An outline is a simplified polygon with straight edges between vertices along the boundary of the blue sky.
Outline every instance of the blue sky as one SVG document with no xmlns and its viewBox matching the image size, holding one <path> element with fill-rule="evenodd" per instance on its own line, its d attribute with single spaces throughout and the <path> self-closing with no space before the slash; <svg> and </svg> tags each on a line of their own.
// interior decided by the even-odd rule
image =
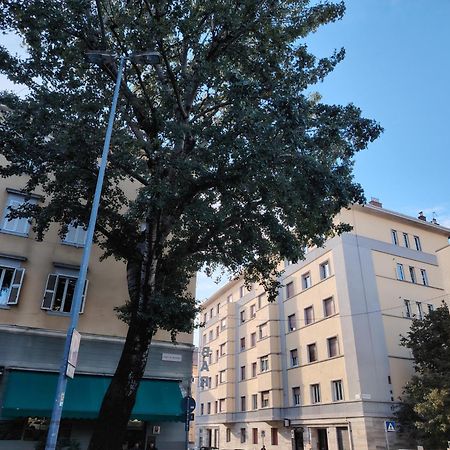
<svg viewBox="0 0 450 450">
<path fill-rule="evenodd" d="M 414 216 L 422 209 L 430 219 L 434 211 L 440 224 L 450 227 L 450 90 L 450 0 L 346 0 L 347 12 L 343 20 L 322 28 L 306 40 L 312 52 L 319 56 L 330 55 L 335 48 L 345 47 L 347 57 L 326 80 L 315 88 L 326 102 L 344 104 L 352 102 L 361 108 L 365 116 L 376 119 L 385 129 L 384 134 L 365 151 L 357 155 L 355 163 L 355 178 L 364 188 L 368 200 L 372 196 L 380 198 L 384 207 Z M 200 274 L 197 297 L 203 299 L 217 289 L 217 285 Z M 10 36 L 0 36 L 1 42 L 11 48 L 18 48 L 17 40 Z M 4 78 L 0 77 L 0 89 L 11 88 Z"/>
</svg>

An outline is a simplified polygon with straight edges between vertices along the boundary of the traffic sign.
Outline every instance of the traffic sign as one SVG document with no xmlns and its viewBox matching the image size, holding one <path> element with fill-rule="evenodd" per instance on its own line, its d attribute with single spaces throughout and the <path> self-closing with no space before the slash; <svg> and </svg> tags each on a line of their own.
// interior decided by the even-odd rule
<svg viewBox="0 0 450 450">
<path fill-rule="evenodd" d="M 184 397 L 181 401 L 181 407 L 184 412 L 192 413 L 194 410 L 196 406 L 196 402 L 195 401 L 192 397 L 188 396 L 186 397 Z"/>
<path fill-rule="evenodd" d="M 396 428 L 396 424 L 395 421 L 385 421 L 385 430 L 388 432 L 394 432 L 396 431 L 395 426 Z"/>
</svg>

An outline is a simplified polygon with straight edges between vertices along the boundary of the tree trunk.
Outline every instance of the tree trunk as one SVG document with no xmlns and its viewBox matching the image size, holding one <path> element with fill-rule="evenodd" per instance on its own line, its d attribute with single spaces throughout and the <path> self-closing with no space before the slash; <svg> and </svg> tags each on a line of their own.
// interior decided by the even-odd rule
<svg viewBox="0 0 450 450">
<path fill-rule="evenodd" d="M 104 398 L 89 446 L 89 450 L 122 450 L 122 444 L 125 439 L 128 421 L 135 402 L 138 387 L 145 370 L 150 345 L 152 338 L 151 327 L 134 316 L 130 322 L 123 351 L 114 376 Z"/>
</svg>

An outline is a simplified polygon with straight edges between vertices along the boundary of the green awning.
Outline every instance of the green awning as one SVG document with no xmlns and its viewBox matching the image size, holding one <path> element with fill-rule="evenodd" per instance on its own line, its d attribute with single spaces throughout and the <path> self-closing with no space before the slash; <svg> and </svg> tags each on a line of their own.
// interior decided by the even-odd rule
<svg viewBox="0 0 450 450">
<path fill-rule="evenodd" d="M 1 417 L 50 417 L 55 394 L 57 379 L 58 375 L 54 373 L 14 370 L 6 373 L 6 382 L 4 387 L 1 411 Z M 182 421 L 181 401 L 182 397 L 178 382 L 172 381 L 143 379 L 140 384 L 134 409 L 131 418 L 147 421 Z M 63 418 L 92 419 L 97 418 L 103 397 L 109 385 L 111 377 L 84 375 L 76 375 L 74 379 L 69 379 L 62 414 Z"/>
</svg>

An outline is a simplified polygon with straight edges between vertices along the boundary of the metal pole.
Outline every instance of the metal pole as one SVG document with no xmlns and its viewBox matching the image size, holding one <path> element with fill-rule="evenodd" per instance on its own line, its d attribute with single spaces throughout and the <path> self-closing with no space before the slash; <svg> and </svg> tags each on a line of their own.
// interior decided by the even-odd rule
<svg viewBox="0 0 450 450">
<path fill-rule="evenodd" d="M 74 298 L 71 311 L 71 321 L 67 331 L 63 357 L 60 368 L 56 392 L 46 444 L 45 450 L 55 450 L 56 446 L 62 412 L 67 382 L 66 372 L 72 335 L 77 326 L 88 266 L 93 240 L 102 188 L 106 166 L 113 126 L 125 58 L 120 56 L 120 61 L 117 76 L 107 130 L 102 153 L 102 157 L 89 221 L 79 274 L 74 293 Z"/>
<path fill-rule="evenodd" d="M 389 443 L 389 441 L 387 429 L 386 422 L 384 424 L 385 436 L 387 448 L 387 450 L 390 450 Z"/>
</svg>

